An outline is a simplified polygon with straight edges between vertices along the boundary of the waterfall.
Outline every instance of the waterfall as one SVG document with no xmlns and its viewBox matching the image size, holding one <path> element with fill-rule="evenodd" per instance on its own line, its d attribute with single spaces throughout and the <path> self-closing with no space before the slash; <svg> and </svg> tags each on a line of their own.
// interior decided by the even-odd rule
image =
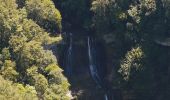
<svg viewBox="0 0 170 100">
<path fill-rule="evenodd" d="M 106 100 L 108 100 L 108 95 L 106 94 L 104 95 L 105 99 Z"/>
<path fill-rule="evenodd" d="M 93 50 L 91 43 L 92 45 L 93 40 L 90 40 L 90 37 L 88 37 L 88 50 L 89 62 L 90 72 L 92 77 L 96 83 L 99 87 L 102 87 L 101 82 L 101 80 L 98 74 L 98 72 L 97 68 L 93 54 L 93 52 L 94 48 Z"/>
<path fill-rule="evenodd" d="M 71 77 L 72 71 L 72 67 L 73 61 L 72 63 L 73 57 L 72 59 L 73 53 L 73 49 L 72 51 L 73 45 L 72 33 L 68 34 L 70 35 L 69 47 L 67 52 L 66 63 L 66 74 L 70 77 Z"/>
<path fill-rule="evenodd" d="M 104 89 L 105 87 L 104 88 L 104 83 L 102 81 L 97 69 L 97 59 L 95 57 L 95 52 L 96 52 L 93 43 L 94 45 L 93 41 L 94 42 L 92 38 L 88 37 L 88 50 L 89 62 L 90 72 L 93 79 L 98 86 Z M 108 100 L 108 96 L 106 92 L 104 96 L 105 100 Z"/>
</svg>

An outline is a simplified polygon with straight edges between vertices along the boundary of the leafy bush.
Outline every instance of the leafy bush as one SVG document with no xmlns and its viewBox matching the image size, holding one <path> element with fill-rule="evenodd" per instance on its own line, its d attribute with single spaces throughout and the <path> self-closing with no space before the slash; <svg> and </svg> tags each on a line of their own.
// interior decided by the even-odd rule
<svg viewBox="0 0 170 100">
<path fill-rule="evenodd" d="M 141 62 L 140 62 L 144 56 L 143 52 L 141 48 L 142 47 L 135 47 L 137 48 L 133 48 L 129 51 L 127 53 L 125 57 L 126 58 L 122 60 L 121 64 L 121 68 L 119 70 L 120 74 L 121 73 L 125 80 L 129 80 L 131 73 L 133 69 L 138 70 L 142 69 L 139 67 L 142 67 Z"/>
</svg>

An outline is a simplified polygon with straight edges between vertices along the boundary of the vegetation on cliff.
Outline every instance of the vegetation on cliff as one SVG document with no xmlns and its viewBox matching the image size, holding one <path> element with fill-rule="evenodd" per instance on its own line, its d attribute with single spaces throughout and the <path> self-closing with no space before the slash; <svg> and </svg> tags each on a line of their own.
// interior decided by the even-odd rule
<svg viewBox="0 0 170 100">
<path fill-rule="evenodd" d="M 109 84 L 107 89 L 111 90 L 117 89 L 121 91 L 123 100 L 127 100 L 126 95 L 136 100 L 168 100 L 170 97 L 170 66 L 169 60 L 170 58 L 169 46 L 170 42 L 169 40 L 170 32 L 169 33 L 170 25 L 170 0 L 52 0 L 0 0 L 0 82 L 0 99 L 14 100 L 31 99 L 36 100 L 40 99 L 47 100 L 69 100 L 69 84 L 66 77 L 62 73 L 63 71 L 60 67 L 54 53 L 47 47 L 49 47 L 60 42 L 61 38 L 58 34 L 63 32 L 73 32 L 77 31 L 78 35 L 73 33 L 73 40 L 82 41 L 81 45 L 85 44 L 84 40 L 78 40 L 83 38 L 82 33 L 86 33 L 85 36 L 92 36 L 96 41 L 100 43 L 105 51 L 107 51 L 100 55 L 105 55 L 107 59 L 103 58 L 103 63 L 105 60 L 106 66 L 101 67 L 106 67 L 107 71 L 104 79 Z M 63 34 L 63 39 L 69 38 L 69 35 L 65 38 Z M 76 61 L 80 63 L 84 61 Z"/>
<path fill-rule="evenodd" d="M 101 42 L 102 42 L 106 50 L 106 55 L 108 59 L 106 62 L 108 66 L 106 66 L 110 75 L 112 79 L 109 79 L 112 84 L 113 88 L 121 89 L 123 91 L 131 91 L 136 100 L 148 100 L 153 99 L 163 100 L 169 98 L 169 92 L 170 94 L 169 85 L 169 72 L 170 74 L 169 62 L 168 60 L 170 56 L 169 53 L 169 46 L 168 48 L 169 41 L 167 41 L 170 35 L 169 36 L 170 13 L 169 14 L 170 0 L 87 0 L 85 3 L 85 0 L 66 0 L 56 3 L 62 11 L 63 16 L 67 19 L 76 20 L 73 18 L 81 18 L 81 21 L 75 20 L 79 22 L 77 26 L 86 27 L 85 31 L 86 30 L 90 30 L 88 32 L 96 38 Z M 63 26 L 66 27 L 71 27 L 71 25 L 75 25 L 74 22 L 68 21 L 65 22 L 69 22 L 70 26 Z M 85 26 L 88 24 L 81 24 L 83 23 L 88 23 L 89 27 Z M 82 6 L 84 5 L 88 5 L 89 2 L 91 6 Z M 83 16 L 84 13 L 87 16 Z M 74 10 L 71 12 L 69 11 Z M 161 45 L 166 44 L 168 45 Z"/>
<path fill-rule="evenodd" d="M 116 72 L 118 74 L 113 74 L 113 84 L 118 84 L 114 86 L 122 87 L 120 89 L 131 91 L 136 100 L 140 100 L 145 99 L 145 100 L 156 99 L 161 100 L 169 98 L 169 94 L 170 92 L 168 84 L 169 84 L 169 73 L 170 73 L 168 60 L 170 56 L 169 55 L 169 48 L 155 42 L 156 39 L 161 40 L 161 39 L 166 40 L 166 38 L 169 38 L 169 25 L 170 19 L 169 10 L 169 6 L 170 0 L 93 0 L 91 9 L 94 13 L 93 19 L 93 23 L 96 30 L 96 36 L 100 38 L 102 41 L 106 41 L 112 37 L 112 41 L 109 44 L 105 42 L 105 44 L 109 51 L 114 50 L 108 53 L 108 56 L 111 56 L 114 61 L 112 66 L 113 72 Z M 115 82 L 114 80 L 119 80 L 119 82 Z M 121 78 L 115 77 L 120 75 Z M 109 38 L 103 38 L 107 36 Z M 120 79 L 125 79 L 125 81 Z"/>
<path fill-rule="evenodd" d="M 54 41 L 58 42 L 58 37 L 50 37 L 50 35 L 61 31 L 61 16 L 59 12 L 55 7 L 52 1 L 50 0 L 0 0 L 0 81 L 1 79 L 0 86 L 1 89 L 0 94 L 0 98 L 4 100 L 16 100 L 18 99 L 23 100 L 27 99 L 28 100 L 32 99 L 39 100 L 37 99 L 52 100 L 69 100 L 70 97 L 67 95 L 69 91 L 69 84 L 67 80 L 62 73 L 62 69 L 59 68 L 56 57 L 53 54 L 51 50 L 44 49 L 44 46 L 48 45 Z"/>
</svg>

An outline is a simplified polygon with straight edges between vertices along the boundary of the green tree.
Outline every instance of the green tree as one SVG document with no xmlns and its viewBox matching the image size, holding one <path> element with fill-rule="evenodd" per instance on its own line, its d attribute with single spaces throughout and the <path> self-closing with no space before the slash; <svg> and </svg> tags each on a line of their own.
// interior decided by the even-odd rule
<svg viewBox="0 0 170 100">
<path fill-rule="evenodd" d="M 27 85 L 27 86 L 24 87 L 22 84 L 18 84 L 17 82 L 17 84 L 10 81 L 5 80 L 1 75 L 0 78 L 0 82 L 1 80 L 0 85 L 0 91 L 1 89 L 0 94 L 0 99 L 5 100 L 19 100 L 17 99 L 24 100 L 22 99 L 26 100 L 30 100 L 30 99 L 34 100 L 38 100 L 37 93 L 34 87 L 32 86 Z"/>
<path fill-rule="evenodd" d="M 61 24 L 61 17 L 60 13 L 55 7 L 54 3 L 50 0 L 26 0 L 26 5 L 25 3 L 26 7 L 25 5 L 28 15 L 28 17 L 34 20 L 35 22 L 36 20 L 36 23 L 47 30 L 48 32 L 55 33 L 58 31 L 59 32 L 61 32 L 62 27 Z"/>
<path fill-rule="evenodd" d="M 26 0 L 26 2 L 18 0 L 17 1 L 13 0 L 0 0 L 0 41 L 0 75 L 4 78 L 0 79 L 5 82 L 0 82 L 0 89 L 2 84 L 7 84 L 8 88 L 6 90 L 8 91 L 2 91 L 2 99 L 7 99 L 11 100 L 20 99 L 29 99 L 31 98 L 36 100 L 39 99 L 52 100 L 50 99 L 64 100 L 68 100 L 71 98 L 66 95 L 69 91 L 69 84 L 67 80 L 63 74 L 57 63 L 57 59 L 56 58 L 51 50 L 45 50 L 44 47 L 52 43 L 57 43 L 60 37 L 51 37 L 50 34 L 57 30 L 60 31 L 61 29 L 61 17 L 59 11 L 55 7 L 51 0 L 42 0 L 36 1 L 30 0 Z M 55 71 L 46 71 L 46 67 L 50 66 L 52 63 Z M 58 73 L 57 76 L 47 75 L 52 72 Z M 40 19 L 34 19 L 34 17 L 41 18 Z M 51 82 L 54 78 L 56 81 Z M 45 30 L 47 28 L 50 30 Z M 59 93 L 58 91 L 59 88 Z"/>
<path fill-rule="evenodd" d="M 93 25 L 95 26 L 96 32 L 97 37 L 101 39 L 102 43 L 103 41 L 107 47 L 108 56 L 115 60 L 114 61 L 113 65 L 117 65 L 113 69 L 119 69 L 119 71 L 122 75 L 122 78 L 130 81 L 122 82 L 126 83 L 125 87 L 124 89 L 130 88 L 129 90 L 135 91 L 136 100 L 140 100 L 144 98 L 148 100 L 154 97 L 149 96 L 148 94 L 154 94 L 150 91 L 154 91 L 156 99 L 156 95 L 161 96 L 158 98 L 164 99 L 168 96 L 167 92 L 162 91 L 162 94 L 156 89 L 163 89 L 168 91 L 170 90 L 164 89 L 169 87 L 167 85 L 169 80 L 165 74 L 169 72 L 165 69 L 169 69 L 169 64 L 167 60 L 170 56 L 162 53 L 168 54 L 168 49 L 161 44 L 168 44 L 167 38 L 169 37 L 169 7 L 169 0 L 93 0 L 92 7 L 92 11 L 94 12 L 93 21 Z M 160 83 L 159 81 L 160 77 L 162 79 Z M 112 41 L 108 43 L 107 40 Z M 111 53 L 110 51 L 114 51 Z M 143 95 L 142 97 L 139 95 Z M 143 57 L 144 54 L 144 59 Z M 138 70 L 141 69 L 143 70 Z"/>
</svg>

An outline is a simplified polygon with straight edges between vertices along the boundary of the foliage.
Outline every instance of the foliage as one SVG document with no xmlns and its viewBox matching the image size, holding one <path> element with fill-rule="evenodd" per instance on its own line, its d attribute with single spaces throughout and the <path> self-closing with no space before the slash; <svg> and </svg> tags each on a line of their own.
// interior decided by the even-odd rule
<svg viewBox="0 0 170 100">
<path fill-rule="evenodd" d="M 10 61 L 12 60 L 5 60 L 1 68 L 1 74 L 4 78 L 5 79 L 16 81 L 18 74 L 16 71 L 16 67 L 15 69 L 16 65 L 15 62 Z"/>
<path fill-rule="evenodd" d="M 169 76 L 165 76 L 165 73 L 169 73 L 168 68 L 169 70 L 169 62 L 165 59 L 169 59 L 169 55 L 164 55 L 168 53 L 168 48 L 160 44 L 155 43 L 155 40 L 166 40 L 162 43 L 170 44 L 167 40 L 169 39 L 169 28 L 170 20 L 169 9 L 170 3 L 169 5 L 169 0 L 93 0 L 91 9 L 94 14 L 92 21 L 96 31 L 95 36 L 101 40 L 107 48 L 108 56 L 115 62 L 111 65 L 114 65 L 114 68 L 110 67 L 109 68 L 114 70 L 119 69 L 117 75 L 121 74 L 121 77 L 124 80 L 129 80 L 121 84 L 116 84 L 119 86 L 124 86 L 123 90 L 129 88 L 129 91 L 134 91 L 136 96 L 136 100 L 140 100 L 144 99 L 148 100 L 159 97 L 159 100 L 164 99 L 167 97 L 169 98 L 168 94 L 164 92 L 160 93 L 157 89 L 169 88 L 165 85 L 169 83 Z M 119 79 L 120 77 L 114 77 L 113 83 L 117 83 L 114 80 Z M 159 82 L 158 76 L 162 78 L 161 82 Z M 149 94 L 155 94 L 154 97 L 147 95 Z M 106 43 L 108 39 L 113 42 Z M 116 73 L 112 73 L 112 76 L 116 76 Z M 138 92 L 142 90 L 144 92 Z M 150 91 L 156 91 L 153 93 Z M 141 97 L 142 94 L 144 98 Z M 112 53 L 110 52 L 112 49 Z M 168 92 L 170 91 L 166 89 Z"/>
<path fill-rule="evenodd" d="M 56 33 L 57 31 L 61 32 L 61 27 L 62 29 L 61 22 L 61 17 L 60 12 L 56 9 L 55 8 L 55 7 L 52 1 L 50 0 L 26 0 L 26 4 L 25 5 L 27 6 L 25 6 L 28 13 L 28 17 L 34 20 L 38 24 L 44 28 L 49 32 Z"/>
<path fill-rule="evenodd" d="M 77 30 L 81 30 L 88 31 L 91 27 L 91 17 L 89 17 L 93 14 L 90 12 L 89 11 L 91 4 L 90 5 L 91 1 L 92 0 L 58 0 L 60 1 L 53 0 L 56 5 L 60 10 L 63 18 L 63 27 L 65 31 L 71 31 L 77 29 Z"/>
<path fill-rule="evenodd" d="M 106 63 L 108 63 L 108 71 L 113 70 L 118 73 L 111 72 L 111 76 L 115 76 L 111 81 L 116 82 L 118 86 L 131 91 L 135 91 L 136 99 L 148 99 L 148 100 L 157 98 L 163 100 L 168 98 L 170 94 L 163 91 L 169 91 L 169 57 L 170 57 L 168 49 L 163 44 L 168 44 L 167 39 L 170 35 L 169 29 L 170 27 L 170 0 L 57 0 L 53 0 L 55 4 L 50 0 L 0 0 L 0 81 L 0 89 L 5 91 L 0 91 L 0 99 L 22 99 L 24 98 L 29 100 L 30 98 L 50 100 L 56 99 L 59 100 L 68 100 L 71 98 L 67 95 L 69 91 L 69 84 L 62 73 L 63 70 L 59 68 L 56 58 L 51 50 L 49 50 L 49 45 L 57 43 L 63 38 L 59 37 L 55 37 L 50 34 L 52 34 L 61 32 L 62 28 L 61 21 L 62 19 L 59 10 L 54 7 L 57 6 L 61 11 L 63 18 L 64 31 L 83 31 L 91 33 L 91 35 L 103 44 L 106 50 L 106 53 L 109 59 Z M 138 92 L 139 88 L 142 91 L 147 91 L 146 93 Z M 155 97 L 147 94 L 152 94 L 154 90 Z M 154 41 L 163 40 L 163 43 L 157 42 Z M 121 83 L 121 79 L 126 80 Z M 116 74 L 120 76 L 121 77 L 116 77 Z M 5 90 L 2 85 L 6 86 Z M 118 79 L 118 82 L 113 81 Z M 160 92 L 159 90 L 165 90 Z M 77 35 L 78 39 L 79 35 Z"/>
<path fill-rule="evenodd" d="M 132 69 L 139 70 L 141 69 L 142 65 L 140 63 L 142 62 L 140 62 L 142 59 L 144 55 L 142 50 L 141 47 L 135 47 L 137 48 L 133 48 L 129 51 L 127 53 L 125 57 L 121 63 L 119 71 L 121 73 L 125 80 L 129 80 L 131 72 L 132 72 Z"/>
<path fill-rule="evenodd" d="M 93 20 L 94 26 L 96 30 L 97 33 L 101 35 L 102 35 L 103 32 L 106 33 L 111 30 L 108 29 L 110 28 L 108 27 L 113 23 L 114 19 L 113 20 L 114 16 L 114 13 L 111 13 L 115 11 L 116 5 L 114 5 L 115 1 L 109 0 L 93 0 L 91 9 L 94 13 Z M 111 17 L 112 15 L 112 19 Z"/>
<path fill-rule="evenodd" d="M 14 100 L 18 99 L 23 100 L 23 99 L 30 100 L 30 98 L 34 100 L 41 99 L 50 100 L 54 99 L 61 100 L 69 100 L 70 97 L 66 96 L 69 91 L 69 84 L 58 65 L 56 58 L 51 50 L 45 50 L 44 47 L 49 45 L 52 43 L 58 43 L 61 37 L 51 37 L 50 34 L 61 30 L 61 16 L 59 12 L 55 7 L 51 0 L 46 0 L 28 0 L 24 1 L 18 0 L 17 1 L 13 0 L 0 0 L 0 76 L 1 81 L 0 84 L 0 88 L 2 89 L 0 98 L 3 99 Z M 47 67 L 53 65 L 53 70 L 46 70 Z M 3 89 L 3 85 L 5 86 Z M 58 74 L 56 75 L 53 74 Z"/>
<path fill-rule="evenodd" d="M 37 93 L 34 87 L 29 85 L 26 85 L 25 87 L 21 84 L 11 83 L 13 82 L 5 80 L 1 75 L 0 78 L 0 82 L 1 80 L 0 85 L 0 91 L 1 89 L 0 94 L 0 99 L 3 100 L 19 100 L 17 99 L 21 100 L 25 99 L 23 100 L 30 100 L 30 99 L 34 100 L 38 100 Z"/>
</svg>

